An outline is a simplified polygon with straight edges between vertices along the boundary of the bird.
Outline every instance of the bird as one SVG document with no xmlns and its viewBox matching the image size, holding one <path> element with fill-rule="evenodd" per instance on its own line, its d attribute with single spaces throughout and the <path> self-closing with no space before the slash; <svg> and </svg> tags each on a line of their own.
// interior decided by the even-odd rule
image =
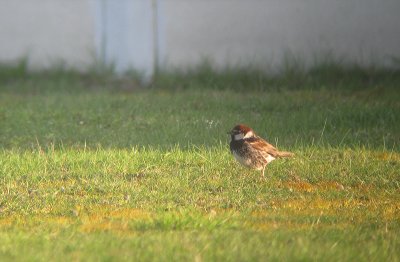
<svg viewBox="0 0 400 262">
<path fill-rule="evenodd" d="M 230 148 L 231 152 L 237 161 L 241 164 L 249 168 L 254 169 L 261 171 L 261 175 L 264 179 L 265 175 L 265 169 L 268 164 L 277 158 L 288 157 L 294 156 L 293 152 L 280 151 L 272 145 L 262 138 L 255 133 L 252 128 L 242 124 L 237 124 L 232 130 L 227 133 L 231 135 Z"/>
</svg>

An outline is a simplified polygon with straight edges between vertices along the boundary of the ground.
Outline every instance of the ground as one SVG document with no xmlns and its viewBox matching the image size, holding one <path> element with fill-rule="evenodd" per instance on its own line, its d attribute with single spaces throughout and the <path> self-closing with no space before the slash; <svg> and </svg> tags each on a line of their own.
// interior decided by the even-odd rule
<svg viewBox="0 0 400 262">
<path fill-rule="evenodd" d="M 7 70 L 3 68 L 0 75 L 0 257 L 1 261 L 30 260 L 43 261 L 56 260 L 225 261 L 311 260 L 342 261 L 400 261 L 400 146 L 400 77 L 398 72 L 320 69 L 304 74 L 290 71 L 276 78 L 249 73 L 215 74 L 203 71 L 182 76 L 163 74 L 151 86 L 143 88 L 129 78 L 60 72 L 29 74 L 19 68 Z M 226 133 L 237 123 L 244 123 L 282 150 L 294 151 L 295 158 L 276 160 L 266 168 L 266 180 L 261 180 L 259 172 L 241 167 L 229 153 L 229 138 Z"/>
</svg>

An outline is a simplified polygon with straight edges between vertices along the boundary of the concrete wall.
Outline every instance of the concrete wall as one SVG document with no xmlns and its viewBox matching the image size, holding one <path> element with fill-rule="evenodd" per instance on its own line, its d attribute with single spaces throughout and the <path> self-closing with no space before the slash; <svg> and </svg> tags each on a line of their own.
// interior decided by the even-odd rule
<svg viewBox="0 0 400 262">
<path fill-rule="evenodd" d="M 217 66 L 253 64 L 263 66 L 275 66 L 280 64 L 286 54 L 290 53 L 306 62 L 312 62 L 315 57 L 320 57 L 328 53 L 347 60 L 362 63 L 374 62 L 385 65 L 390 65 L 392 57 L 400 57 L 400 0 L 218 0 L 214 1 L 176 0 L 20 0 L 0 0 L 0 61 L 8 61 L 24 56 L 29 56 L 31 65 L 35 67 L 46 67 L 58 61 L 80 68 L 93 64 L 96 59 L 115 63 L 117 69 L 122 71 L 130 67 L 134 67 L 151 75 L 156 63 L 165 68 L 176 67 L 182 68 L 196 64 L 207 58 L 214 62 Z"/>
<path fill-rule="evenodd" d="M 400 56 L 400 0 L 258 0 L 246 1 L 238 0 L 194 1 L 166 0 L 166 49 L 167 61 L 174 65 L 180 66 L 195 63 L 204 56 L 210 57 L 218 64 L 223 65 L 227 63 L 235 64 L 250 63 L 273 65 L 281 62 L 285 54 L 289 52 L 303 60 L 311 61 L 316 57 L 330 53 L 336 56 L 366 64 L 371 60 L 385 64 L 390 63 L 390 56 Z"/>
<path fill-rule="evenodd" d="M 87 66 L 95 58 L 95 30 L 89 0 L 0 0 L 0 62 L 5 62 L 10 61 L 24 57 L 29 57 L 29 63 L 34 67 L 45 67 L 62 62 L 81 68 Z"/>
<path fill-rule="evenodd" d="M 157 52 L 156 35 L 157 31 L 155 27 L 157 23 L 156 14 L 157 16 L 156 7 L 151 1 L 138 0 L 140 1 L 124 0 L 101 0 L 97 1 L 92 1 L 92 7 L 95 11 L 94 15 L 95 21 L 96 48 L 98 56 L 102 62 L 113 63 L 117 72 L 122 72 L 130 68 L 135 68 L 141 71 L 146 78 L 150 77 L 153 73 L 156 61 Z"/>
</svg>

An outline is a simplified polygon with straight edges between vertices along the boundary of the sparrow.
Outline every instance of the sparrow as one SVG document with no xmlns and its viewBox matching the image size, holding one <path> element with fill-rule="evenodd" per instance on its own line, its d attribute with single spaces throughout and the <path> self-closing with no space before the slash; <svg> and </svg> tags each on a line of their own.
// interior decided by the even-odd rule
<svg viewBox="0 0 400 262">
<path fill-rule="evenodd" d="M 290 152 L 280 151 L 262 138 L 255 134 L 255 132 L 249 127 L 242 124 L 238 124 L 229 132 L 227 133 L 231 135 L 230 148 L 231 152 L 237 161 L 243 165 L 249 168 L 255 169 L 261 171 L 262 178 L 264 177 L 265 167 L 271 162 L 277 158 L 284 157 L 292 157 L 294 154 Z"/>
</svg>

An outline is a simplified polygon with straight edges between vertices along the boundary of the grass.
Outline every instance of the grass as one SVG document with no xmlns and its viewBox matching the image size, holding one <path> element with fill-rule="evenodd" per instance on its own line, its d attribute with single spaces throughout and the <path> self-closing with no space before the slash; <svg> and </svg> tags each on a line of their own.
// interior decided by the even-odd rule
<svg viewBox="0 0 400 262">
<path fill-rule="evenodd" d="M 0 70 L 0 260 L 5 261 L 85 260 L 196 261 L 258 261 L 262 260 L 399 261 L 400 199 L 400 114 L 399 72 L 379 69 L 342 68 L 333 65 L 316 67 L 309 72 L 293 70 L 273 76 L 254 71 L 231 71 L 212 73 L 207 67 L 184 74 L 161 74 L 149 88 L 142 88 L 135 79 L 98 73 L 80 74 L 63 70 L 30 73 L 21 65 Z M 266 181 L 260 180 L 258 172 L 240 167 L 229 154 L 227 131 L 237 122 L 246 123 L 279 147 L 296 153 L 296 158 L 277 160 L 267 167 Z"/>
</svg>

